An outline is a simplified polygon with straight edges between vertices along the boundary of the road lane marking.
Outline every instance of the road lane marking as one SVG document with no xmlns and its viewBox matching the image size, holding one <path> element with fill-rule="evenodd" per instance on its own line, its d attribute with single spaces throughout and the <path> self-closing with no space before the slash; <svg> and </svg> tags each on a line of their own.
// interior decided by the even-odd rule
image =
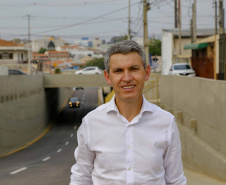
<svg viewBox="0 0 226 185">
<path fill-rule="evenodd" d="M 42 160 L 42 161 L 46 161 L 50 159 L 52 157 L 47 157 L 43 159 Z"/>
<path fill-rule="evenodd" d="M 73 135 L 72 133 L 70 137 L 73 137 Z"/>
<path fill-rule="evenodd" d="M 65 144 L 66 145 L 70 144 L 69 143 L 68 140 Z"/>
<path fill-rule="evenodd" d="M 27 168 L 28 167 L 25 167 L 21 168 L 12 172 L 9 173 L 12 175 L 13 175 L 22 171 L 26 170 Z"/>
<path fill-rule="evenodd" d="M 61 148 L 57 150 L 57 153 L 61 152 L 63 150 Z"/>
<path fill-rule="evenodd" d="M 75 131 L 77 128 L 77 126 L 74 126 Z"/>
</svg>

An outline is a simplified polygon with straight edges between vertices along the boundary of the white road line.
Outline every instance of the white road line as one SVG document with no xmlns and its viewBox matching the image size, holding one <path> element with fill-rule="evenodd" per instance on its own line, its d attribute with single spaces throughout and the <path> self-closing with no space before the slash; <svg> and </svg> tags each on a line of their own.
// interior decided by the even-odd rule
<svg viewBox="0 0 226 185">
<path fill-rule="evenodd" d="M 66 145 L 70 144 L 69 143 L 68 140 L 65 144 Z"/>
<path fill-rule="evenodd" d="M 52 157 L 47 157 L 43 159 L 42 160 L 42 161 L 46 161 L 50 159 Z"/>
<path fill-rule="evenodd" d="M 28 167 L 25 167 L 21 168 L 12 172 L 9 173 L 12 175 L 13 175 L 22 171 L 26 170 L 27 168 Z"/>
<path fill-rule="evenodd" d="M 57 150 L 57 153 L 61 152 L 63 150 L 61 148 Z"/>
<path fill-rule="evenodd" d="M 71 134 L 70 137 L 73 137 L 73 134 Z"/>
<path fill-rule="evenodd" d="M 74 126 L 74 129 L 77 129 L 77 126 Z"/>
</svg>

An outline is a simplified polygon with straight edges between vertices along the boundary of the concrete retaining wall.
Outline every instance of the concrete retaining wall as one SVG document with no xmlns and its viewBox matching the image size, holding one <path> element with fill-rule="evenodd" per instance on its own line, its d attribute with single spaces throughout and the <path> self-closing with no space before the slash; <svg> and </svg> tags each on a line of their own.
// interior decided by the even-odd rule
<svg viewBox="0 0 226 185">
<path fill-rule="evenodd" d="M 220 180 L 226 181 L 226 114 L 226 81 L 219 81 L 201 78 L 191 78 L 180 76 L 160 76 L 160 91 L 161 107 L 167 110 L 175 115 L 177 124 L 180 131 L 182 144 L 182 155 L 184 163 L 188 167 L 216 178 Z"/>
<path fill-rule="evenodd" d="M 59 111 L 61 107 L 65 101 L 71 94 L 72 90 L 71 88 L 63 88 L 43 89 L 43 77 L 40 75 L 21 75 L 19 76 L 1 76 L 0 79 L 0 155 L 7 153 L 20 147 L 30 142 L 39 136 L 48 126 Z"/>
</svg>

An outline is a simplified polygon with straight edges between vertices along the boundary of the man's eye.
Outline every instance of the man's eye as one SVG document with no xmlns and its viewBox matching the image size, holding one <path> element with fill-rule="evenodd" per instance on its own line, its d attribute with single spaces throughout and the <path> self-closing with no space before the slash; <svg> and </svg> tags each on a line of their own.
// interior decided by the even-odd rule
<svg viewBox="0 0 226 185">
<path fill-rule="evenodd" d="M 140 69 L 137 68 L 132 68 L 132 71 L 136 71 Z"/>
<path fill-rule="evenodd" d="M 113 72 L 117 73 L 120 73 L 121 71 L 122 70 L 118 69 Z"/>
</svg>

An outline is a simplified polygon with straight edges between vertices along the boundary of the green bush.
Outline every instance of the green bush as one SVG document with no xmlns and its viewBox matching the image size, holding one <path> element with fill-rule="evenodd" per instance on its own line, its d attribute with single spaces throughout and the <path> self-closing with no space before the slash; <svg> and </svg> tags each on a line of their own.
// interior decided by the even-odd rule
<svg viewBox="0 0 226 185">
<path fill-rule="evenodd" d="M 55 68 L 54 73 L 56 74 L 60 74 L 61 73 L 61 69 L 57 68 Z"/>
</svg>

